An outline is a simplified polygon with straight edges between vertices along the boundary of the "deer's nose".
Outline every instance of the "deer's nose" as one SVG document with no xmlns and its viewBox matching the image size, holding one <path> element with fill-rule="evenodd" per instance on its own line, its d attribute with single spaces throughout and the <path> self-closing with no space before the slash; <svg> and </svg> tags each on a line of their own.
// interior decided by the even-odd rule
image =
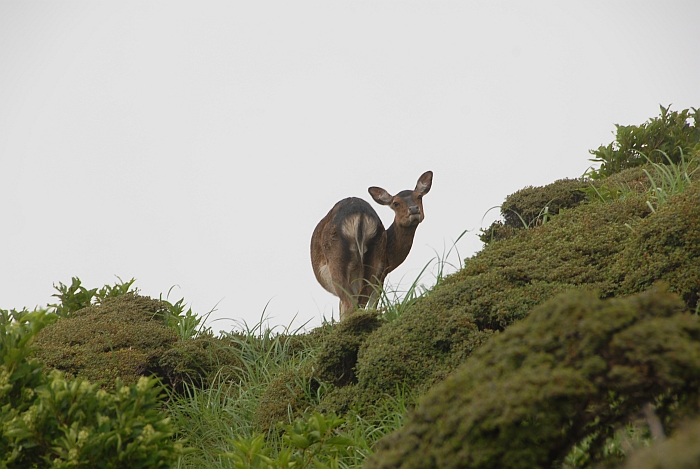
<svg viewBox="0 0 700 469">
<path fill-rule="evenodd" d="M 418 206 L 416 205 L 409 207 L 409 214 L 412 215 L 419 214 L 420 212 L 420 210 Z"/>
</svg>

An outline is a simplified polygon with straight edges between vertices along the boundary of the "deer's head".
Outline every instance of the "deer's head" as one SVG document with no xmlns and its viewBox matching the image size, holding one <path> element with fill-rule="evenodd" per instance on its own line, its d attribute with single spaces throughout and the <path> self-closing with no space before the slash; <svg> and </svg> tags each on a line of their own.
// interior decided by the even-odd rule
<svg viewBox="0 0 700 469">
<path fill-rule="evenodd" d="M 379 204 L 389 206 L 395 213 L 395 224 L 404 228 L 414 227 L 424 220 L 424 215 L 422 201 L 422 197 L 430 191 L 433 175 L 432 171 L 428 171 L 421 175 L 414 190 L 404 190 L 393 196 L 383 189 L 378 187 L 370 187 L 368 190 L 373 199 Z"/>
</svg>

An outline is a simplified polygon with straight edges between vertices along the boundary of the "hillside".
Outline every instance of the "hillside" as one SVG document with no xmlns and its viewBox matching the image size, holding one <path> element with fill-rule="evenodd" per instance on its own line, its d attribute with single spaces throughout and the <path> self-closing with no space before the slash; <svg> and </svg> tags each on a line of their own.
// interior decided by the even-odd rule
<svg viewBox="0 0 700 469">
<path fill-rule="evenodd" d="M 179 467 L 309 467 L 313 464 L 344 467 L 593 467 L 597 465 L 643 467 L 652 457 L 626 457 L 652 440 L 655 421 L 671 438 L 662 445 L 685 448 L 666 467 L 682 467 L 683 459 L 697 461 L 700 448 L 692 434 L 700 400 L 700 116 L 696 109 L 674 112 L 662 107 L 660 116 L 638 126 L 618 126 L 615 142 L 592 152 L 600 166 L 585 178 L 561 180 L 542 187 L 527 187 L 507 197 L 501 208 L 503 219 L 482 232 L 483 249 L 397 314 L 371 310 L 357 312 L 346 321 L 305 332 L 268 330 L 261 324 L 216 337 L 180 302 L 174 304 L 141 296 L 129 282 L 88 291 L 75 278 L 70 286 L 59 284 L 59 304 L 45 314 L 53 317 L 34 332 L 35 356 L 66 378 L 97 380 L 108 393 L 122 388 L 115 378 L 136 387 L 142 376 L 156 375 L 167 388 L 166 412 L 172 419 L 171 437 L 191 448 L 180 453 Z M 23 315 L 4 312 L 4 327 Z M 14 400 L 26 395 L 28 410 L 33 394 L 18 389 Z M 11 439 L 5 434 L 2 448 L 14 448 Z"/>
</svg>

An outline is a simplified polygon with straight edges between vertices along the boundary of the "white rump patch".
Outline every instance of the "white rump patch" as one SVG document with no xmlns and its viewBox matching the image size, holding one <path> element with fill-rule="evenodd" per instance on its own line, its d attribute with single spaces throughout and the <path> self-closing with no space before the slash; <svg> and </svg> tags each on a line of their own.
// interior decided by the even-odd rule
<svg viewBox="0 0 700 469">
<path fill-rule="evenodd" d="M 378 228 L 378 223 L 374 218 L 366 214 L 355 214 L 343 220 L 341 229 L 344 236 L 351 240 L 350 247 L 351 250 L 360 254 L 360 263 L 361 264 L 365 253 L 367 252 L 367 242 L 376 235 Z"/>
<path fill-rule="evenodd" d="M 335 290 L 333 282 L 328 265 L 326 264 L 319 267 L 319 276 L 321 279 L 323 287 L 328 291 L 335 294 Z"/>
</svg>

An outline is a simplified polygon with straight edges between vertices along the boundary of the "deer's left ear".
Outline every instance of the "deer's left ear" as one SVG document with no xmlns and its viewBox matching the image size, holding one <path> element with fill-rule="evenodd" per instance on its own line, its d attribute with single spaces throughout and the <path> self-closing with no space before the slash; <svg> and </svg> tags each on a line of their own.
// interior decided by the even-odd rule
<svg viewBox="0 0 700 469">
<path fill-rule="evenodd" d="M 388 205 L 392 202 L 393 198 L 387 191 L 381 188 L 372 186 L 368 190 L 368 191 L 374 200 L 378 203 L 382 205 Z"/>
<path fill-rule="evenodd" d="M 429 193 L 432 183 L 433 174 L 432 171 L 428 171 L 423 173 L 418 180 L 415 191 L 423 195 Z"/>
</svg>

